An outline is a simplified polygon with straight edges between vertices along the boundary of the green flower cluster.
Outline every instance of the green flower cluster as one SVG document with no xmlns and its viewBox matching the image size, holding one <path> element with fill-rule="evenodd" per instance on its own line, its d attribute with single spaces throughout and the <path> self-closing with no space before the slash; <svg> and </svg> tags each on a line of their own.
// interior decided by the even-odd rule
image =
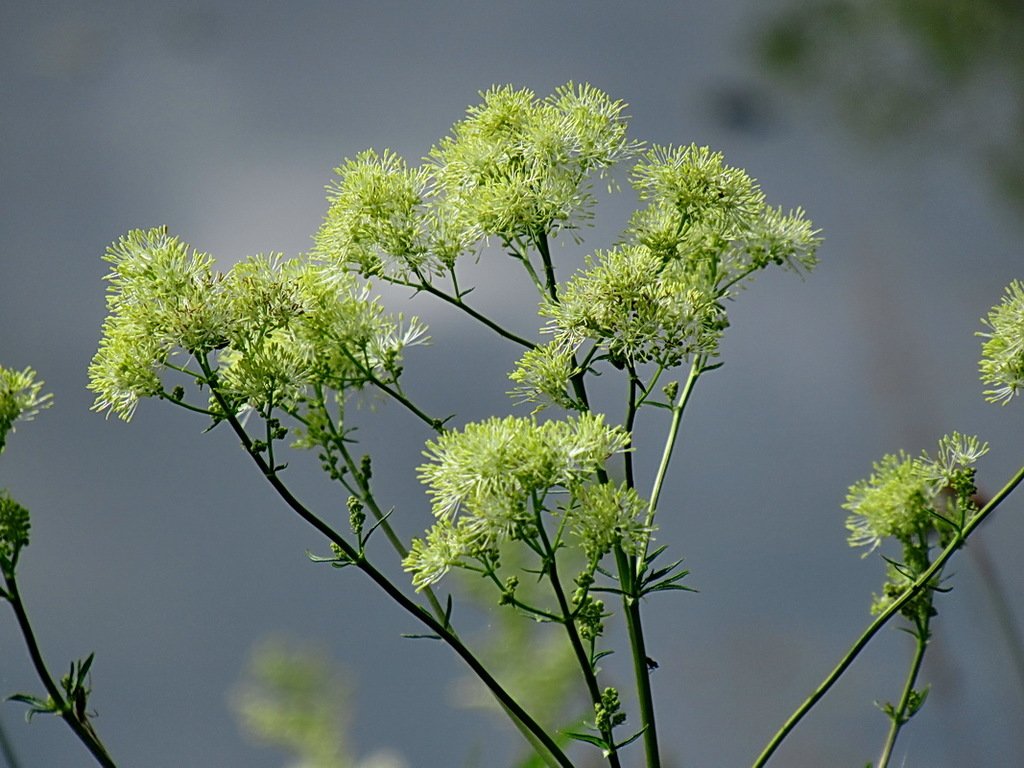
<svg viewBox="0 0 1024 768">
<path fill-rule="evenodd" d="M 496 559 L 498 546 L 507 540 L 534 540 L 543 521 L 539 513 L 548 510 L 549 497 L 556 494 L 563 502 L 555 511 L 575 534 L 587 555 L 597 559 L 618 543 L 631 550 L 643 543 L 647 533 L 639 519 L 645 507 L 630 488 L 593 485 L 608 458 L 628 449 L 629 437 L 623 429 L 606 425 L 602 416 L 584 413 L 577 418 L 539 423 L 533 418 L 508 417 L 469 424 L 461 431 L 450 431 L 427 444 L 428 463 L 420 467 L 420 478 L 428 488 L 437 522 L 423 539 L 416 539 L 404 564 L 419 589 L 436 582 L 452 567 L 474 560 Z"/>
<path fill-rule="evenodd" d="M 414 321 L 403 331 L 368 294 L 368 288 L 338 266 L 310 260 L 284 260 L 277 255 L 251 257 L 233 266 L 225 275 L 214 271 L 211 257 L 194 251 L 164 228 L 131 231 L 110 248 L 104 258 L 114 266 L 109 276 L 108 313 L 98 351 L 89 368 L 90 387 L 97 395 L 94 409 L 111 411 L 126 420 L 130 419 L 140 398 L 154 396 L 182 398 L 166 393 L 160 375 L 168 368 L 206 379 L 204 373 L 187 368 L 189 356 L 207 366 L 210 353 L 217 353 L 217 386 L 234 407 L 250 406 L 266 414 L 274 406 L 295 406 L 313 384 L 341 391 L 361 387 L 371 380 L 394 380 L 399 374 L 402 349 L 423 339 L 423 328 Z M 173 364 L 176 354 L 186 359 Z"/>
<path fill-rule="evenodd" d="M 315 238 L 316 250 L 319 254 L 356 267 L 364 275 L 384 274 L 405 277 L 411 272 L 438 273 L 451 266 L 461 250 L 469 245 L 449 236 L 450 228 L 425 203 L 430 187 L 429 169 L 423 168 L 410 169 L 400 156 L 386 149 L 382 155 L 368 149 L 334 169 L 340 179 L 328 188 L 329 211 Z"/>
<path fill-rule="evenodd" d="M 843 508 L 850 513 L 846 523 L 850 546 L 868 546 L 871 552 L 888 538 L 898 542 L 902 548 L 902 562 L 888 560 L 888 580 L 882 596 L 875 599 L 872 612 L 881 612 L 930 566 L 929 552 L 934 542 L 944 547 L 978 510 L 975 500 L 974 465 L 989 447 L 974 437 L 955 432 L 941 439 L 935 456 L 910 457 L 904 453 L 886 455 L 875 464 L 871 476 L 850 487 Z M 930 607 L 930 595 L 925 598 Z"/>
<path fill-rule="evenodd" d="M 981 381 L 996 388 L 984 392 L 990 402 L 1008 403 L 1024 386 L 1024 283 L 1014 280 L 1008 287 L 1001 303 L 993 308 L 983 321 L 992 332 L 978 332 L 979 336 L 988 339 L 983 345 L 983 355 L 980 364 Z"/>
<path fill-rule="evenodd" d="M 5 448 L 7 434 L 14 431 L 14 422 L 31 420 L 40 410 L 51 405 L 51 394 L 40 394 L 44 382 L 35 380 L 36 373 L 30 368 L 18 371 L 0 366 L 0 454 Z"/>
<path fill-rule="evenodd" d="M 515 392 L 524 399 L 573 407 L 566 388 L 573 356 L 589 340 L 588 360 L 606 359 L 618 368 L 652 362 L 666 370 L 696 356 L 716 357 L 720 338 L 728 323 L 724 303 L 756 272 L 774 264 L 797 272 L 814 268 L 819 237 L 800 209 L 787 214 L 768 206 L 758 185 L 744 171 L 725 165 L 722 155 L 692 144 L 686 147 L 653 147 L 633 169 L 632 182 L 645 206 L 633 215 L 623 243 L 610 250 L 596 252 L 563 289 L 558 300 L 549 300 L 541 307 L 554 341 L 525 354 L 511 377 L 519 386 Z"/>
<path fill-rule="evenodd" d="M 483 103 L 469 109 L 466 118 L 453 126 L 452 133 L 433 148 L 423 166 L 411 169 L 396 153 L 367 151 L 337 167 L 338 181 L 331 187 L 329 211 L 316 238 L 316 253 L 355 266 L 365 275 L 378 274 L 403 278 L 450 271 L 459 255 L 475 250 L 483 238 L 495 236 L 504 244 L 535 244 L 538 237 L 579 226 L 590 217 L 594 199 L 587 181 L 594 172 L 601 173 L 637 149 L 626 137 L 627 124 L 622 114 L 624 106 L 593 87 L 569 83 L 542 100 L 531 91 L 498 86 L 482 94 Z"/>
<path fill-rule="evenodd" d="M 850 487 L 843 508 L 850 512 L 847 522 L 850 546 L 869 546 L 872 551 L 887 537 L 904 543 L 922 531 L 927 532 L 941 526 L 943 521 L 956 520 L 948 515 L 949 489 L 957 489 L 962 484 L 964 472 L 973 476 L 973 464 L 989 450 L 987 444 L 978 442 L 978 438 L 955 432 L 940 439 L 936 457 L 924 453 L 915 459 L 902 452 L 896 455 L 887 455 L 875 464 L 871 476 Z"/>
<path fill-rule="evenodd" d="M 467 118 L 453 127 L 452 135 L 442 140 L 430 153 L 438 192 L 461 225 L 485 236 L 496 235 L 505 242 L 531 241 L 539 234 L 578 226 L 581 220 L 589 219 L 594 199 L 585 183 L 592 171 L 604 171 L 631 154 L 638 147 L 627 138 L 627 124 L 622 114 L 625 105 L 588 85 L 576 86 L 570 82 L 541 101 L 530 90 L 514 90 L 509 86 L 494 88 L 483 94 L 484 104 L 469 109 Z"/>
</svg>

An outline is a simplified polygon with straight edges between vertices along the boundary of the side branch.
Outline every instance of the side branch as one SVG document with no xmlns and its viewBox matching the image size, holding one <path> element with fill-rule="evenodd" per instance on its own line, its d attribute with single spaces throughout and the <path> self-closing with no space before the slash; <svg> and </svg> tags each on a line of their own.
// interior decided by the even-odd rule
<svg viewBox="0 0 1024 768">
<path fill-rule="evenodd" d="M 782 742 L 800 721 L 831 688 L 880 629 L 908 603 L 923 591 L 931 588 L 931 582 L 956 551 L 964 544 L 968 537 L 1024 479 L 1024 466 L 1014 476 L 957 534 L 933 562 L 900 597 L 893 601 L 867 628 L 851 647 L 836 666 L 815 690 L 797 709 L 772 738 L 754 763 L 752 768 L 762 768 Z"/>
<path fill-rule="evenodd" d="M 285 503 L 306 522 L 335 544 L 350 562 L 365 574 L 408 613 L 425 625 L 453 650 L 484 683 L 506 711 L 539 742 L 562 768 L 573 768 L 573 764 L 550 736 L 519 704 L 501 685 L 451 630 L 420 605 L 416 604 L 337 532 L 303 505 L 291 492 L 273 469 L 253 447 L 251 439 L 237 419 L 218 390 L 215 386 L 210 389 L 227 416 L 227 420 L 260 471 Z M 200 361 L 208 378 L 213 374 L 204 361 Z"/>
<path fill-rule="evenodd" d="M 79 715 L 64 697 L 46 666 L 19 592 L 16 579 L 5 574 L 7 597 L 15 613 L 21 633 L 25 641 L 33 665 L 47 693 L 60 715 L 101 766 L 105 768 L 117 768 L 115 763 L 83 714 Z"/>
</svg>

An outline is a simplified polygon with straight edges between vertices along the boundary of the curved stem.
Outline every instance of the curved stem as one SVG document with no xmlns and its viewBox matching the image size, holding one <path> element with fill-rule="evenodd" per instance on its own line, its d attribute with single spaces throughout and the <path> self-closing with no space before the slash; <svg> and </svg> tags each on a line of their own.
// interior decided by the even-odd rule
<svg viewBox="0 0 1024 768">
<path fill-rule="evenodd" d="M 359 495 L 370 510 L 379 526 L 384 532 L 386 537 L 400 558 L 405 559 L 408 555 L 408 549 L 397 535 L 386 516 L 380 508 L 370 488 L 368 480 L 359 470 L 343 442 L 339 440 L 338 447 L 351 473 L 355 479 L 360 491 Z M 446 612 L 430 585 L 426 585 L 422 590 L 431 606 L 435 616 L 440 620 L 446 620 Z"/>
<path fill-rule="evenodd" d="M 192 405 L 182 400 L 177 400 L 173 398 L 166 392 L 161 392 L 159 397 L 187 410 L 196 413 L 207 416 L 214 419 L 219 419 L 220 415 L 213 412 L 207 409 Z"/>
<path fill-rule="evenodd" d="M 372 369 L 356 358 L 349 349 L 342 346 L 341 351 L 360 371 L 368 381 L 402 405 L 433 430 L 440 433 L 444 431 L 444 420 L 434 418 L 425 413 L 397 389 L 389 385 L 374 374 Z"/>
<path fill-rule="evenodd" d="M 590 656 L 584 647 L 577 628 L 572 610 L 567 599 L 558 574 L 555 550 L 550 543 L 538 510 L 535 509 L 536 522 L 543 549 L 547 567 L 547 574 L 557 600 L 562 616 L 560 620 L 565 627 L 572 648 L 584 677 L 585 682 L 593 704 L 600 705 L 602 701 L 600 688 L 592 665 Z M 607 757 L 611 768 L 619 768 L 620 763 L 611 727 L 601 734 L 607 745 Z"/>
<path fill-rule="evenodd" d="M 18 590 L 16 578 L 4 574 L 7 591 L 7 597 L 15 613 L 21 633 L 25 641 L 33 665 L 47 693 L 59 711 L 60 715 L 101 766 L 105 768 L 116 768 L 116 765 L 90 724 L 80 718 L 65 699 L 46 666 Z"/>
<path fill-rule="evenodd" d="M 923 591 L 930 588 L 933 579 L 952 556 L 964 543 L 970 535 L 1024 479 L 1024 466 L 1011 479 L 956 535 L 922 574 L 872 622 L 844 655 L 836 666 L 812 693 L 794 712 L 772 738 L 754 763 L 752 768 L 762 768 L 781 743 L 802 719 L 833 686 L 877 632 L 911 600 Z"/>
<path fill-rule="evenodd" d="M 227 403 L 215 385 L 211 384 L 211 392 L 228 415 L 227 420 L 250 456 L 270 484 L 286 504 L 306 522 L 335 544 L 351 563 L 365 574 L 394 601 L 408 613 L 425 625 L 453 650 L 470 668 L 485 685 L 515 721 L 523 726 L 562 768 L 573 768 L 572 763 L 547 732 L 527 713 L 448 627 L 420 605 L 416 604 L 337 532 L 303 505 L 291 492 L 278 475 L 253 448 L 251 438 L 227 407 Z M 206 362 L 200 359 L 205 375 L 212 381 L 212 372 Z"/>
<path fill-rule="evenodd" d="M 452 296 L 434 286 L 425 280 L 418 284 L 403 282 L 403 284 L 418 290 L 422 290 L 456 307 L 504 338 L 528 349 L 534 348 L 536 344 L 509 331 L 499 324 L 468 305 L 458 296 Z"/>
</svg>

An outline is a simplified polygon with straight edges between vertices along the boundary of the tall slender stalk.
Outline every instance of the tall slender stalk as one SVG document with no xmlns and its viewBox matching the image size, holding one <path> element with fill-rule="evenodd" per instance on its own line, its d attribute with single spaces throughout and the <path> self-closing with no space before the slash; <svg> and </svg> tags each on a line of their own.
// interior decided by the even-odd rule
<svg viewBox="0 0 1024 768">
<path fill-rule="evenodd" d="M 964 543 L 970 535 L 1024 479 L 1024 467 L 1020 468 L 999 492 L 961 529 L 924 572 L 868 626 L 817 688 L 799 706 L 770 740 L 751 768 L 762 768 L 782 742 L 803 718 L 840 678 L 879 630 L 911 600 L 923 591 L 931 588 L 932 580 L 952 556 Z"/>
<path fill-rule="evenodd" d="M 314 514 L 294 496 L 275 471 L 254 448 L 251 438 L 231 411 L 229 405 L 214 383 L 214 374 L 206 360 L 198 359 L 205 377 L 210 384 L 212 394 L 225 414 L 226 419 L 247 452 L 266 479 L 286 504 L 306 522 L 335 544 L 351 564 L 363 572 L 394 601 L 408 613 L 425 625 L 454 651 L 465 662 L 496 698 L 504 709 L 534 737 L 562 768 L 573 768 L 573 764 L 543 727 L 538 724 L 500 684 L 448 626 L 409 598 L 362 554 L 334 529 Z"/>
<path fill-rule="evenodd" d="M 595 706 L 602 704 L 601 691 L 589 655 L 583 646 L 573 612 L 566 597 L 558 572 L 555 547 L 551 545 L 538 510 L 536 516 L 536 522 L 547 565 L 547 574 L 558 603 L 561 614 L 561 622 L 565 628 L 573 651 L 579 665 L 592 702 Z M 620 768 L 620 761 L 612 732 L 610 728 L 601 734 L 608 745 L 607 754 L 609 765 L 613 768 Z"/>
<path fill-rule="evenodd" d="M 48 695 L 52 700 L 61 717 L 90 752 L 99 764 L 105 768 L 116 768 L 116 765 L 89 722 L 78 714 L 64 697 L 46 665 L 19 592 L 16 578 L 4 574 L 7 593 L 7 598 L 14 611 L 32 663 Z"/>
<path fill-rule="evenodd" d="M 690 371 L 686 382 L 675 403 L 672 408 L 672 419 L 657 472 L 648 503 L 648 509 L 644 525 L 649 529 L 653 526 L 661 491 L 663 486 L 676 442 L 684 411 L 697 381 L 704 370 L 705 361 L 704 357 L 697 357 L 692 361 Z M 647 547 L 646 544 L 641 557 L 637 558 L 637 575 L 641 573 L 646 561 Z"/>
<path fill-rule="evenodd" d="M 640 613 L 640 602 L 636 588 L 635 566 L 631 558 L 627 556 L 620 546 L 616 546 L 615 551 L 619 579 L 623 594 L 623 603 L 631 649 L 643 734 L 643 738 L 648 768 L 660 768 L 660 753 L 657 732 L 652 688 L 650 678 L 651 663 L 647 654 Z"/>
<path fill-rule="evenodd" d="M 422 278 L 419 283 L 415 283 L 394 278 L 385 278 L 393 284 L 411 288 L 417 291 L 424 291 L 454 306 L 496 333 L 502 337 L 528 349 L 533 349 L 536 345 L 532 342 L 506 329 L 498 323 L 466 303 L 459 294 L 453 296 L 438 288 L 428 281 Z"/>
</svg>

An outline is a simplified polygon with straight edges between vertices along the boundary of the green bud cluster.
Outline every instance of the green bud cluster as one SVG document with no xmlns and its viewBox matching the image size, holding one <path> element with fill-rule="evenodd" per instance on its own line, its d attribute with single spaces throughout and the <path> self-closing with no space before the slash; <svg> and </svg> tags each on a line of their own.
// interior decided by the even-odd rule
<svg viewBox="0 0 1024 768">
<path fill-rule="evenodd" d="M 349 496 L 347 502 L 347 507 L 349 514 L 349 518 L 350 528 L 359 540 L 361 540 L 364 523 L 365 525 L 366 515 L 364 509 L 364 505 L 359 499 L 354 496 Z"/>
<path fill-rule="evenodd" d="M 20 550 L 29 544 L 30 517 L 28 510 L 8 495 L 6 491 L 0 491 L 0 571 L 7 578 L 13 577 L 14 569 Z"/>
<path fill-rule="evenodd" d="M 608 733 L 615 727 L 625 722 L 626 714 L 621 711 L 621 703 L 617 690 L 612 687 L 606 687 L 602 693 L 600 703 L 595 704 L 595 726 L 602 733 Z"/>
<path fill-rule="evenodd" d="M 594 598 L 588 594 L 579 601 L 575 612 L 575 618 L 581 638 L 588 641 L 592 641 L 601 636 L 604 630 L 604 619 L 609 615 L 605 610 L 604 602 Z"/>
</svg>

